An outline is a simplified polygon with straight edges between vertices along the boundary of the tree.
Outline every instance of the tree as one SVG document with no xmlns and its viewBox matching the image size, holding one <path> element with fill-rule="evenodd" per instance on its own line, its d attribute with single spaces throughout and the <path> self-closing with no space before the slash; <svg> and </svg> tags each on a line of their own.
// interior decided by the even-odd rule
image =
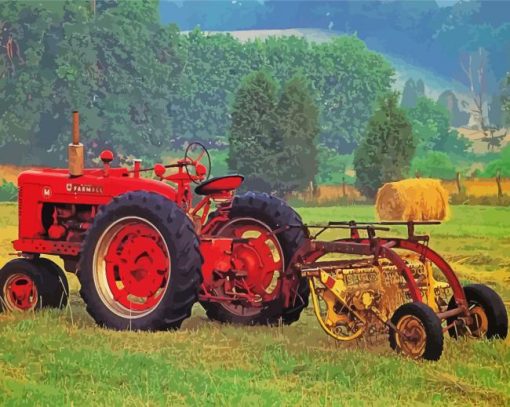
<svg viewBox="0 0 510 407">
<path fill-rule="evenodd" d="M 59 96 L 60 110 L 79 108 L 83 113 L 83 125 L 89 147 L 105 145 L 115 146 L 116 153 L 125 157 L 129 155 L 142 156 L 153 160 L 157 159 L 171 136 L 172 126 L 171 117 L 168 113 L 168 96 L 175 88 L 182 61 L 178 49 L 178 33 L 175 26 L 162 27 L 158 21 L 158 5 L 152 2 L 120 2 L 113 6 L 97 12 L 95 17 L 84 21 L 79 14 L 72 20 L 63 39 L 58 59 L 60 66 L 58 70 L 59 80 L 56 85 Z M 60 146 L 68 137 L 64 131 L 64 140 L 60 139 Z"/>
<path fill-rule="evenodd" d="M 229 137 L 229 147 L 228 164 L 231 171 L 238 172 L 246 176 L 245 187 L 270 192 L 272 187 L 270 175 L 273 167 L 279 165 L 276 159 L 276 155 L 281 149 L 281 142 L 275 131 L 275 110 L 277 103 L 277 85 L 269 74 L 263 71 L 257 71 L 244 78 L 235 96 L 231 114 L 231 123 Z"/>
<path fill-rule="evenodd" d="M 454 179 L 456 174 L 456 170 L 449 157 L 445 152 L 430 151 L 421 156 L 415 156 L 411 163 L 410 177 L 417 176 L 444 179 Z"/>
<path fill-rule="evenodd" d="M 318 156 L 319 166 L 317 180 L 317 184 L 340 184 L 344 182 L 351 184 L 354 183 L 354 177 L 347 174 L 348 170 L 352 168 L 353 158 L 353 154 L 345 155 L 338 154 L 335 150 L 320 144 L 318 146 Z"/>
<path fill-rule="evenodd" d="M 304 76 L 296 75 L 284 87 L 276 112 L 277 126 L 276 124 L 277 134 L 281 139 L 281 151 L 279 163 L 272 168 L 277 169 L 274 180 L 281 179 L 282 184 L 280 192 L 306 188 L 314 180 L 318 170 L 316 142 L 320 131 L 318 116 L 318 111 L 313 98 L 309 91 L 310 87 Z"/>
<path fill-rule="evenodd" d="M 354 168 L 356 172 L 356 185 L 360 191 L 368 197 L 374 197 L 379 187 L 387 182 L 401 180 L 408 174 L 410 163 L 415 151 L 415 143 L 412 132 L 412 128 L 403 109 L 398 107 L 399 93 L 391 93 L 379 101 L 379 106 L 370 120 L 363 140 L 355 152 L 354 159 Z"/>
<path fill-rule="evenodd" d="M 488 127 L 487 120 L 486 104 L 487 82 L 486 76 L 488 59 L 486 50 L 481 47 L 479 47 L 476 53 L 467 53 L 460 61 L 461 67 L 466 77 L 468 85 L 474 106 L 472 110 L 475 119 L 478 123 L 480 129 L 485 133 Z"/>
<path fill-rule="evenodd" d="M 328 42 L 317 44 L 313 46 L 307 66 L 307 76 L 317 93 L 317 102 L 320 112 L 321 133 L 320 138 L 322 143 L 340 153 L 350 153 L 359 143 L 369 120 L 375 108 L 375 101 L 382 95 L 389 91 L 394 80 L 394 69 L 383 56 L 369 50 L 364 42 L 353 36 L 339 36 Z"/>
<path fill-rule="evenodd" d="M 185 58 L 181 77 L 175 92 L 169 95 L 170 103 L 170 114 L 174 117 L 173 126 L 175 137 L 173 144 L 178 148 L 184 142 L 197 140 L 206 143 L 213 138 L 222 137 L 224 140 L 228 130 L 228 120 L 229 108 L 242 79 L 252 71 L 259 69 L 260 64 L 252 66 L 253 60 L 245 56 L 246 46 L 228 34 L 209 34 L 196 29 L 189 33 L 180 35 L 182 48 Z"/>
<path fill-rule="evenodd" d="M 5 22 L 3 28 L 8 37 L 0 38 L 2 45 L 12 37 L 16 42 L 16 55 L 5 74 L 5 80 L 0 82 L 0 121 L 6 158 L 22 164 L 40 164 L 65 160 L 70 128 L 70 111 L 78 109 L 82 115 L 81 126 L 89 152 L 96 156 L 101 146 L 110 145 L 121 155 L 133 154 L 157 159 L 171 132 L 171 118 L 168 112 L 168 95 L 173 91 L 181 60 L 178 49 L 178 34 L 175 26 L 163 26 L 159 23 L 158 6 L 155 2 L 99 2 L 94 16 L 94 10 L 81 2 L 67 0 L 59 3 L 23 1 L 0 4 L 0 21 Z M 19 159 L 12 152 L 19 154 Z"/>
<path fill-rule="evenodd" d="M 36 158 L 31 154 L 37 144 L 41 119 L 49 109 L 53 95 L 52 89 L 55 81 L 55 54 L 47 51 L 46 43 L 41 40 L 44 32 L 49 36 L 54 35 L 55 27 L 61 23 L 64 13 L 63 5 L 49 4 L 43 6 L 39 3 L 25 1 L 0 3 L 0 40 L 1 44 L 0 85 L 0 120 L 1 142 L 0 159 L 21 164 L 33 164 Z"/>
<path fill-rule="evenodd" d="M 505 92 L 502 101 L 503 106 L 502 107 L 504 114 L 504 121 L 506 125 L 510 125 L 510 73 L 509 73 L 505 81 L 505 88 L 504 86 Z"/>
<path fill-rule="evenodd" d="M 471 145 L 470 141 L 455 130 L 450 128 L 448 111 L 444 106 L 427 98 L 423 97 L 418 99 L 415 107 L 407 111 L 407 115 L 412 125 L 414 135 L 418 152 L 421 153 L 431 150 L 442 151 L 451 154 L 464 155 Z"/>
<path fill-rule="evenodd" d="M 424 82 L 420 79 L 415 82 L 414 79 L 411 78 L 406 81 L 403 92 L 402 97 L 401 103 L 401 107 L 410 108 L 414 108 L 420 98 L 425 96 L 425 91 Z"/>
<path fill-rule="evenodd" d="M 485 177 L 495 177 L 499 173 L 503 177 L 510 177 L 510 145 L 506 145 L 500 152 L 498 158 L 490 162 L 486 167 L 483 173 Z"/>
<path fill-rule="evenodd" d="M 450 125 L 454 127 L 459 127 L 468 125 L 469 119 L 469 113 L 464 111 L 460 111 L 458 99 L 453 91 L 449 90 L 442 92 L 438 99 L 438 103 L 447 109 L 449 113 L 450 121 Z"/>
<path fill-rule="evenodd" d="M 502 101 L 504 96 L 501 93 L 492 95 L 490 104 L 488 106 L 488 120 L 491 127 L 498 129 L 502 128 L 504 124 L 503 111 Z"/>
</svg>

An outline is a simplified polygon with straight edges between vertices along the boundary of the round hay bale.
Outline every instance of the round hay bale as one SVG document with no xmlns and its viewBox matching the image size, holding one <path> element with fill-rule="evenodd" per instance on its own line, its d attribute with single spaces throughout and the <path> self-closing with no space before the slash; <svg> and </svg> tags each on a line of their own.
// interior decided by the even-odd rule
<svg viewBox="0 0 510 407">
<path fill-rule="evenodd" d="M 378 191 L 376 199 L 376 209 L 377 215 L 380 220 L 391 221 L 407 221 L 411 220 L 418 221 L 441 220 L 446 220 L 449 216 L 448 193 L 442 185 L 439 180 L 423 178 L 424 179 L 410 179 L 384 184 Z"/>
</svg>

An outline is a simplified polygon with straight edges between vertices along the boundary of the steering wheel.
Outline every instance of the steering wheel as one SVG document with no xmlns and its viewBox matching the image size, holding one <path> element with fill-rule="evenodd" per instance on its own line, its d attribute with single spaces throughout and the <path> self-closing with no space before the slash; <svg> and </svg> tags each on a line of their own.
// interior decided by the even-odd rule
<svg viewBox="0 0 510 407">
<path fill-rule="evenodd" d="M 185 151 L 184 161 L 186 162 L 185 168 L 187 173 L 195 184 L 199 184 L 204 181 L 210 179 L 211 169 L 211 161 L 209 153 L 206 147 L 202 144 L 198 142 L 191 142 L 187 147 Z M 195 174 L 192 176 L 189 171 L 189 165 L 193 165 L 195 169 Z M 192 177 L 198 176 L 202 177 L 206 175 L 206 178 L 202 181 L 198 181 Z M 206 158 L 205 165 L 201 162 Z"/>
</svg>

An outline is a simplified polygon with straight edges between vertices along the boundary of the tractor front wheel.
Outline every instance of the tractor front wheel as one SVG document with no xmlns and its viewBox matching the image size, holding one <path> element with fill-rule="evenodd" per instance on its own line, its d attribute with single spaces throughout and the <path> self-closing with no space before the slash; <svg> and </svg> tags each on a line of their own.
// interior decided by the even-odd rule
<svg viewBox="0 0 510 407">
<path fill-rule="evenodd" d="M 81 293 L 89 313 L 99 325 L 114 329 L 153 330 L 174 329 L 180 327 L 182 321 L 190 315 L 193 304 L 197 301 L 199 288 L 202 280 L 201 269 L 202 260 L 199 248 L 199 241 L 190 219 L 175 203 L 157 194 L 140 191 L 135 191 L 116 197 L 111 203 L 101 208 L 83 243 L 78 269 L 78 275 L 81 285 Z"/>
<path fill-rule="evenodd" d="M 62 308 L 67 305 L 67 301 L 69 289 L 65 275 L 59 267 L 54 263 L 47 259 L 38 259 L 30 260 L 21 258 L 9 261 L 0 271 L 0 310 L 7 311 L 31 311 L 38 310 L 44 307 L 55 308 Z"/>
<path fill-rule="evenodd" d="M 439 360 L 442 353 L 444 339 L 440 320 L 434 312 L 428 305 L 419 302 L 405 303 L 397 309 L 391 319 L 392 324 L 396 329 L 390 326 L 389 335 L 389 340 L 391 348 L 401 353 L 414 359 Z"/>
<path fill-rule="evenodd" d="M 48 294 L 46 297 L 46 306 L 57 308 L 63 308 L 67 306 L 69 295 L 69 287 L 67 278 L 61 267 L 49 259 L 40 257 L 34 260 L 35 265 L 40 269 L 44 271 L 47 277 L 47 281 L 44 283 L 48 285 Z"/>
</svg>

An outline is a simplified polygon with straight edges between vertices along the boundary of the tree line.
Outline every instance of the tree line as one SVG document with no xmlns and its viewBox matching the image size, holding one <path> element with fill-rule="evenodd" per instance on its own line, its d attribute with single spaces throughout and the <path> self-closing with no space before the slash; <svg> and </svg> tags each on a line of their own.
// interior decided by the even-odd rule
<svg viewBox="0 0 510 407">
<path fill-rule="evenodd" d="M 81 111 L 83 137 L 92 158 L 104 147 L 113 146 L 122 157 L 135 156 L 156 160 L 164 148 L 178 148 L 192 140 L 204 141 L 211 146 L 224 146 L 228 143 L 229 115 L 235 93 L 244 77 L 263 68 L 279 83 L 286 83 L 298 74 L 309 83 L 319 115 L 319 142 L 336 151 L 351 152 L 359 142 L 379 96 L 390 90 L 394 76 L 394 70 L 382 56 L 369 50 L 363 42 L 354 36 L 344 36 L 319 45 L 299 38 L 273 38 L 243 43 L 226 34 L 208 34 L 197 30 L 184 34 L 174 25 L 161 25 L 157 2 L 67 1 L 59 2 L 16 1 L 0 3 L 1 42 L 3 46 L 0 61 L 0 135 L 1 139 L 0 160 L 26 164 L 55 164 L 65 160 L 65 147 L 69 139 L 70 111 L 77 109 Z M 8 52 L 6 47 L 10 40 L 12 45 Z"/>
<path fill-rule="evenodd" d="M 372 196 L 381 183 L 415 175 L 429 176 L 452 171 L 470 159 L 470 142 L 451 128 L 455 108 L 446 109 L 444 100 L 434 101 L 425 97 L 423 84 L 416 83 L 401 96 L 391 92 L 395 72 L 382 56 L 370 50 L 356 36 L 341 36 L 321 45 L 294 37 L 241 42 L 226 34 L 208 34 L 197 30 L 184 34 L 174 26 L 160 24 L 157 2 L 76 1 L 54 2 L 0 2 L 0 19 L 2 51 L 0 61 L 0 160 L 28 165 L 64 163 L 70 131 L 70 111 L 80 109 L 83 137 L 91 160 L 105 147 L 113 148 L 121 158 L 140 157 L 150 161 L 157 161 L 166 149 L 183 147 L 188 141 L 199 140 L 213 147 L 228 147 L 228 169 L 248 176 L 248 186 L 280 194 L 316 183 L 352 179 L 346 172 L 348 166 L 355 166 L 357 186 L 368 196 Z M 503 99 L 503 109 L 510 110 L 508 99 Z"/>
</svg>

